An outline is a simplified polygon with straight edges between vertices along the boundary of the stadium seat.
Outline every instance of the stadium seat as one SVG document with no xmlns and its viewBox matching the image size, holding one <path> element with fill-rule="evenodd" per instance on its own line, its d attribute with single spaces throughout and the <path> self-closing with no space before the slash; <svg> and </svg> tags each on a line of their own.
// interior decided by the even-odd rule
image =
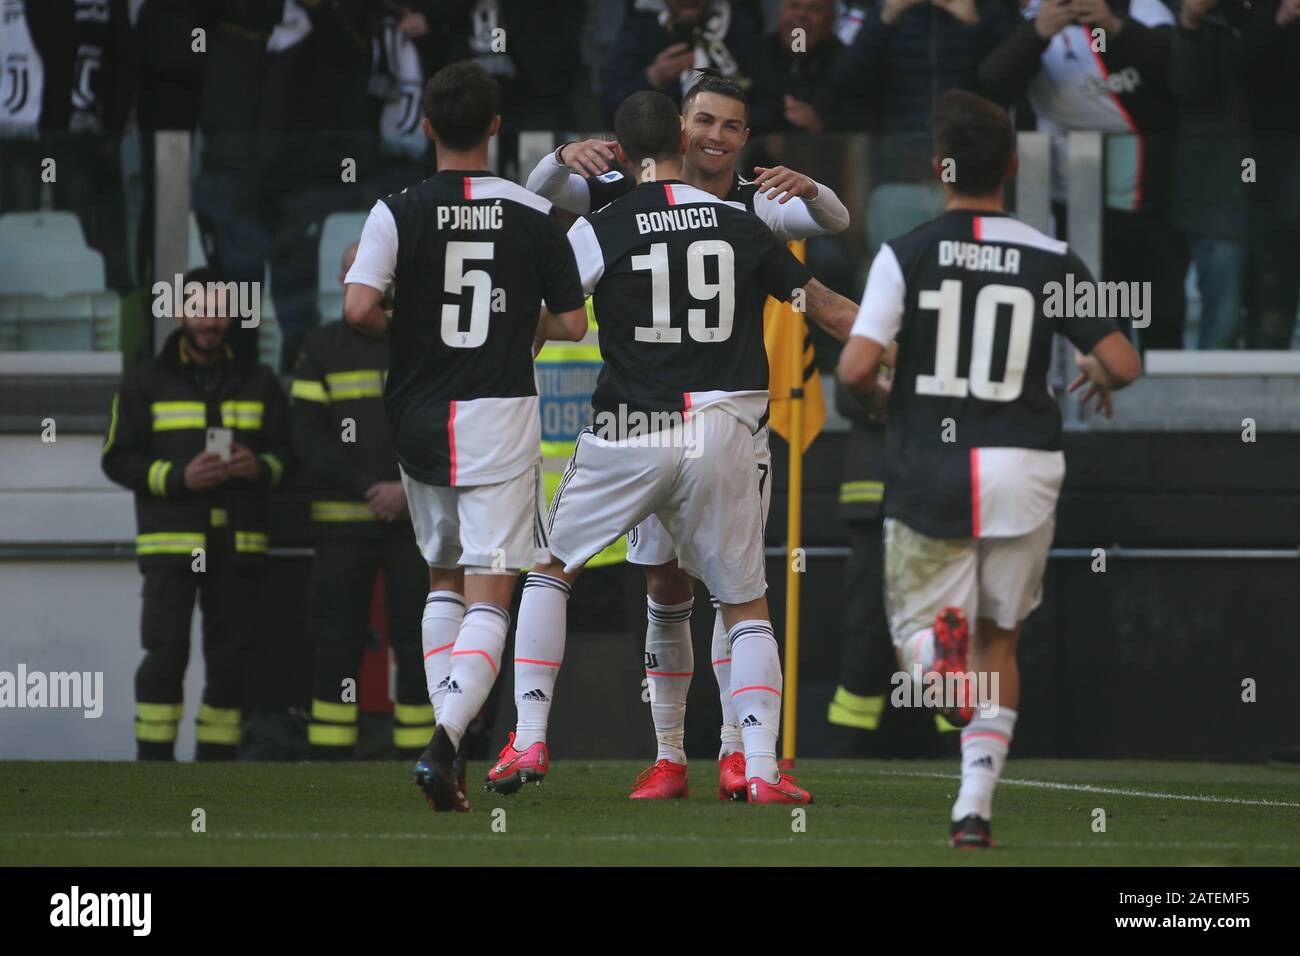
<svg viewBox="0 0 1300 956">
<path fill-rule="evenodd" d="M 336 281 L 342 254 L 349 244 L 359 240 L 367 214 L 363 212 L 335 212 L 325 219 L 321 233 L 319 251 L 318 307 L 322 323 L 327 323 L 341 318 L 343 307 L 343 290 Z"/>
<path fill-rule="evenodd" d="M 867 239 L 870 252 L 874 256 L 882 243 L 902 235 L 941 214 L 946 203 L 943 192 L 939 186 L 901 183 L 884 183 L 873 189 L 868 201 L 867 218 Z"/>
<path fill-rule="evenodd" d="M 12 300 L 16 306 L 17 347 L 19 351 L 92 351 L 95 343 L 94 310 L 92 296 L 84 294 L 53 297 L 33 295 L 17 297 Z"/>
<path fill-rule="evenodd" d="M 0 214 L 0 259 L 7 265 L 0 273 L 0 295 L 32 295 L 55 296 L 105 290 L 104 256 L 87 246 L 78 217 L 70 212 L 42 211 Z"/>
</svg>

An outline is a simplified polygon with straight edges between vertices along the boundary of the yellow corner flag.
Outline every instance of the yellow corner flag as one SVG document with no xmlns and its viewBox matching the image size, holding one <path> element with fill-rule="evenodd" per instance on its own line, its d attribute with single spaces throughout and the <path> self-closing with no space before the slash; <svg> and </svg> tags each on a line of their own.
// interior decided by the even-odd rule
<svg viewBox="0 0 1300 956">
<path fill-rule="evenodd" d="M 791 305 L 774 298 L 768 298 L 764 312 L 764 337 L 769 361 L 771 408 L 769 424 L 776 433 L 789 443 L 792 432 L 792 390 L 802 386 L 803 392 L 802 410 L 803 418 L 801 451 L 805 451 L 824 426 L 826 411 L 818 372 L 814 363 L 814 349 L 803 315 Z M 792 241 L 788 245 L 792 253 L 801 261 L 805 260 L 804 241 Z M 797 361 L 792 351 L 799 356 Z"/>
</svg>

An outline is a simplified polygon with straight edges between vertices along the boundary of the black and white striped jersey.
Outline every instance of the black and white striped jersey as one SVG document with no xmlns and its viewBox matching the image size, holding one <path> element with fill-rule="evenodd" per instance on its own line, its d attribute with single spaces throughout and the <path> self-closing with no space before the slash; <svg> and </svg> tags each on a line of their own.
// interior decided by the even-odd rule
<svg viewBox="0 0 1300 956">
<path fill-rule="evenodd" d="M 1117 327 L 1113 319 L 1073 314 L 1056 316 L 1052 293 L 1093 284 L 1089 269 L 1066 245 L 1009 216 L 951 209 L 934 220 L 882 246 L 873 263 L 853 333 L 887 345 L 896 339 L 900 348 L 889 405 L 886 451 L 886 512 L 929 536 L 947 538 L 1016 536 L 1034 530 L 1053 510 L 1065 468 L 1061 449 L 1061 415 L 1048 381 L 1053 335 L 1059 331 L 1084 353 Z"/>
<path fill-rule="evenodd" d="M 763 223 L 738 203 L 729 202 L 677 180 L 644 183 L 602 210 L 576 222 L 569 233 L 584 289 L 591 294 L 599 326 L 599 343 L 604 362 L 592 400 L 598 423 L 633 413 L 685 415 L 710 405 L 720 405 L 755 430 L 765 418 L 768 396 L 768 367 L 763 335 L 763 310 L 767 295 L 788 300 L 813 277 Z"/>
<path fill-rule="evenodd" d="M 534 463 L 540 448 L 539 410 L 531 347 L 543 301 L 554 314 L 580 309 L 584 298 L 572 252 L 545 199 L 489 173 L 447 170 L 376 203 L 365 224 L 358 253 L 345 281 L 383 289 L 395 283 L 395 305 L 389 334 L 391 361 L 384 392 L 401 467 L 416 480 L 435 485 L 481 485 L 510 479 Z"/>
</svg>

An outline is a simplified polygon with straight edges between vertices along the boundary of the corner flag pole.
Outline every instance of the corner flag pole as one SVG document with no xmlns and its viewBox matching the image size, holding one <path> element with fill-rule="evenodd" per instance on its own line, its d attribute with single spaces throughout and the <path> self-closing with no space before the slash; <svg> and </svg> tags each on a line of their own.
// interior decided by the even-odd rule
<svg viewBox="0 0 1300 956">
<path fill-rule="evenodd" d="M 788 360 L 791 366 L 788 505 L 785 638 L 786 646 L 783 688 L 783 734 L 782 757 L 786 765 L 793 765 L 796 753 L 800 587 L 795 555 L 801 544 L 802 492 L 803 418 L 804 376 L 802 338 L 795 347 L 790 348 Z"/>
</svg>

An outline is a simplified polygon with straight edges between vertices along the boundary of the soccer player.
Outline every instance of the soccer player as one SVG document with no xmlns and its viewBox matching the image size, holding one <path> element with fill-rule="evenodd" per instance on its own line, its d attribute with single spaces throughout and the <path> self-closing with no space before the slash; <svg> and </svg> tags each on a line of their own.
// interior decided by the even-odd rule
<svg viewBox="0 0 1300 956">
<path fill-rule="evenodd" d="M 684 96 L 681 118 L 687 141 L 680 174 L 685 182 L 722 199 L 743 204 L 784 241 L 838 233 L 848 226 L 849 214 L 832 189 L 785 167 L 757 168 L 758 180 L 750 181 L 738 175 L 735 168 L 748 137 L 748 104 L 744 91 L 731 79 L 707 74 Z M 636 799 L 684 798 L 688 792 L 684 735 L 686 700 L 694 669 L 690 622 L 694 599 L 694 582 L 678 565 L 673 542 L 656 517 L 650 516 L 628 534 L 627 561 L 644 567 L 647 584 L 646 672 L 658 748 L 656 763 L 639 777 L 631 795 Z M 529 177 L 528 186 L 563 209 L 583 215 L 629 193 L 635 187 L 632 177 L 618 164 L 612 143 L 594 139 L 563 145 L 542 159 Z M 730 656 L 727 650 L 727 632 L 720 610 L 715 613 L 710 660 L 719 687 L 722 715 L 718 797 L 743 800 L 747 790 L 739 724 L 730 696 Z M 769 435 L 765 425 L 754 435 L 765 523 L 771 496 Z M 531 689 L 516 688 L 517 695 Z"/>
<path fill-rule="evenodd" d="M 768 407 L 768 368 L 761 331 L 765 297 L 803 298 L 808 315 L 841 338 L 856 309 L 820 284 L 746 208 L 681 181 L 681 153 L 686 137 L 671 99 L 647 90 L 627 98 L 616 113 L 617 152 L 640 181 L 628 195 L 573 225 L 569 234 L 584 286 L 600 319 L 599 343 L 605 361 L 593 399 L 595 423 L 581 433 L 564 478 L 552 502 L 548 528 L 553 561 L 538 565 L 526 580 L 516 639 L 515 677 L 518 724 L 485 782 L 494 791 L 513 794 L 523 783 L 545 777 L 549 759 L 545 737 L 557 672 L 563 656 L 569 586 L 588 559 L 650 515 L 657 515 L 673 542 L 682 571 L 702 579 L 720 602 L 732 662 L 730 691 L 740 722 L 750 802 L 807 803 L 812 797 L 778 769 L 775 752 L 783 675 L 766 605 L 760 485 L 753 443 Z"/>
<path fill-rule="evenodd" d="M 421 636 L 437 729 L 415 768 L 415 779 L 434 811 L 467 810 L 462 769 L 455 766 L 462 735 L 482 706 L 497 675 L 509 623 L 509 604 L 518 571 L 547 558 L 540 470 L 540 425 L 532 351 L 533 336 L 576 339 L 586 331 L 584 299 L 572 251 L 543 198 L 485 171 L 489 139 L 499 131 L 498 87 L 480 66 L 465 61 L 445 67 L 429 81 L 424 94 L 424 130 L 435 142 L 439 173 L 375 204 L 364 226 L 357 257 L 347 277 L 345 316 L 349 323 L 373 335 L 390 334 L 390 365 L 384 395 L 415 533 L 431 577 Z M 381 301 L 391 282 L 395 284 L 391 323 Z M 538 327 L 542 301 L 549 308 L 545 325 Z"/>
<path fill-rule="evenodd" d="M 1015 133 L 1005 110 L 977 96 L 955 89 L 938 98 L 932 116 L 935 171 L 954 169 L 955 182 L 944 182 L 947 210 L 936 219 L 882 246 L 871 267 L 859 313 L 838 369 L 845 386 L 864 394 L 874 392 L 881 353 L 897 340 L 895 372 L 888 402 L 885 522 L 885 597 L 899 665 L 919 679 L 955 674 L 993 675 L 991 700 L 947 700 L 949 720 L 963 724 L 961 788 L 952 810 L 951 841 L 955 847 L 990 847 L 991 802 L 1014 731 L 1020 694 L 1016 651 L 1023 621 L 1038 604 L 1065 464 L 1061 447 L 1061 417 L 1048 383 L 1053 333 L 1062 332 L 1077 348 L 1080 374 L 1069 390 L 1088 385 L 1080 400 L 1111 414 L 1111 393 L 1139 377 L 1140 360 L 1112 317 L 1057 316 L 1045 307 L 1056 283 L 1091 284 L 1088 268 L 1066 245 L 1003 213 L 1003 183 L 1016 172 Z"/>
</svg>

